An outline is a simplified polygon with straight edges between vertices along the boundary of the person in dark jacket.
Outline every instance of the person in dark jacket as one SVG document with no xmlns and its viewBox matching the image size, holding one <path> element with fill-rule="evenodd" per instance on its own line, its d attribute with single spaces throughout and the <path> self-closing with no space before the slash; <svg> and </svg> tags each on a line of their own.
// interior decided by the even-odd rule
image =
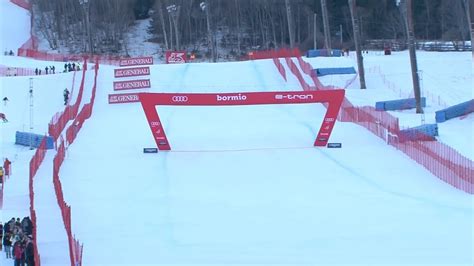
<svg viewBox="0 0 474 266">
<path fill-rule="evenodd" d="M 69 95 L 70 93 L 66 87 L 63 93 L 64 99 L 64 105 L 67 105 L 69 99 Z"/>
<path fill-rule="evenodd" d="M 3 243 L 6 255 L 6 258 L 12 258 L 11 245 L 12 247 L 11 236 L 10 232 L 6 232 L 3 239 Z"/>
<path fill-rule="evenodd" d="M 1 221 L 0 223 L 0 251 L 2 251 L 3 241 L 3 225 Z"/>
<path fill-rule="evenodd" d="M 25 256 L 25 261 L 27 266 L 34 266 L 34 247 L 33 242 L 31 236 L 29 236 L 26 243 Z"/>
<path fill-rule="evenodd" d="M 32 233 L 32 222 L 30 218 L 28 217 L 24 217 L 21 223 L 23 232 L 27 235 L 31 235 Z"/>
</svg>

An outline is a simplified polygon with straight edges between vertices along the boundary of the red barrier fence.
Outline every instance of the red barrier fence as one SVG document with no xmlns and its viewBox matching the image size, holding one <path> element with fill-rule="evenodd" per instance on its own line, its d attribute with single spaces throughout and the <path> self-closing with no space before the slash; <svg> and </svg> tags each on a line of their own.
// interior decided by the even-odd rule
<svg viewBox="0 0 474 266">
<path fill-rule="evenodd" d="M 250 60 L 269 59 L 283 58 L 290 57 L 296 57 L 301 56 L 299 50 L 297 49 L 290 50 L 288 49 L 282 49 L 278 50 L 274 50 L 258 51 L 253 51 L 249 52 L 246 59 Z"/>
<path fill-rule="evenodd" d="M 31 9 L 31 5 L 29 1 L 25 0 L 10 0 L 10 2 L 19 6 L 25 9 L 29 10 Z"/>
<path fill-rule="evenodd" d="M 343 102 L 341 110 L 338 118 L 342 121 L 355 123 L 364 127 L 393 146 L 402 151 L 415 161 L 422 165 L 429 171 L 440 179 L 453 186 L 470 194 L 474 194 L 474 165 L 473 161 L 460 154 L 452 148 L 442 143 L 434 141 L 408 141 L 400 137 L 400 130 L 399 123 L 397 118 L 384 111 L 377 111 L 372 107 L 356 107 L 346 98 Z M 334 86 L 324 86 L 319 80 L 314 73 L 311 65 L 303 60 L 300 56 L 296 56 L 303 73 L 310 76 L 315 86 L 307 84 L 298 68 L 291 58 L 286 58 L 285 60 L 292 73 L 296 76 L 301 85 L 304 90 L 325 90 L 334 89 Z"/>
<path fill-rule="evenodd" d="M 0 76 L 31 76 L 35 74 L 34 70 L 33 69 L 23 68 L 12 67 L 0 66 Z"/>
<path fill-rule="evenodd" d="M 82 54 L 56 54 L 45 52 L 35 50 L 37 49 L 28 48 L 24 48 L 23 47 L 18 49 L 18 56 L 28 57 L 33 58 L 37 60 L 52 61 L 66 62 L 73 61 L 82 61 L 85 59 L 90 59 L 89 61 L 93 60 L 95 61 L 100 60 L 101 64 L 114 65 L 119 65 L 121 58 L 117 56 L 98 55 Z"/>
<path fill-rule="evenodd" d="M 87 62 L 84 60 L 84 64 L 82 77 L 78 95 L 76 101 L 73 105 L 67 105 L 63 112 L 57 113 L 52 119 L 48 126 L 48 132 L 51 137 L 56 141 L 59 137 L 62 132 L 69 121 L 74 119 L 77 115 L 82 99 L 84 89 L 84 85 L 87 67 Z"/>
<path fill-rule="evenodd" d="M 77 135 L 86 119 L 90 118 L 92 113 L 92 109 L 95 101 L 96 89 L 98 71 L 99 67 L 98 68 L 98 63 L 96 63 L 95 70 L 95 74 L 93 86 L 92 90 L 92 94 L 90 102 L 84 105 L 82 109 L 77 116 L 74 121 L 73 124 L 68 127 L 66 131 L 66 140 L 68 144 L 69 145 L 73 143 Z"/>
<path fill-rule="evenodd" d="M 53 182 L 58 204 L 60 208 L 63 221 L 67 234 L 69 247 L 71 266 L 75 266 L 82 265 L 83 246 L 75 237 L 72 232 L 72 228 L 71 207 L 65 202 L 61 182 L 59 176 L 59 172 L 65 157 L 65 141 L 61 138 L 60 144 L 53 162 Z M 84 105 L 80 112 L 75 118 L 73 124 L 68 127 L 66 131 L 66 137 L 68 144 L 73 143 L 85 120 L 91 116 L 92 112 L 92 108 L 95 101 L 96 89 L 98 72 L 99 66 L 97 61 L 94 68 L 95 72 L 94 80 L 90 102 Z"/>
<path fill-rule="evenodd" d="M 35 265 L 41 265 L 40 256 L 38 251 L 37 240 L 36 214 L 34 206 L 34 188 L 33 186 L 34 178 L 40 166 L 44 159 L 46 152 L 46 137 L 44 137 L 41 142 L 34 155 L 30 161 L 29 182 L 29 186 L 30 208 L 30 216 L 32 221 L 33 227 L 33 235 L 34 255 Z"/>
<path fill-rule="evenodd" d="M 79 254 L 78 253 L 82 254 L 82 247 L 79 243 L 73 236 L 72 232 L 71 217 L 71 207 L 65 203 L 61 182 L 59 178 L 59 171 L 61 166 L 64 161 L 65 155 L 65 147 L 64 140 L 61 139 L 61 142 L 56 155 L 53 162 L 53 182 L 58 204 L 60 208 L 63 221 L 67 235 L 68 239 L 71 266 L 81 265 L 82 263 L 79 258 Z"/>
</svg>

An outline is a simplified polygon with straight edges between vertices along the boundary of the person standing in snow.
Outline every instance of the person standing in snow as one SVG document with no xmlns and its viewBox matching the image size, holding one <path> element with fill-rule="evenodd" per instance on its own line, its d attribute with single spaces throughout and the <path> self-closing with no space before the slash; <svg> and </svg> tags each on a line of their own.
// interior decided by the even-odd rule
<svg viewBox="0 0 474 266">
<path fill-rule="evenodd" d="M 13 248 L 13 252 L 14 264 L 16 266 L 20 266 L 22 258 L 24 251 L 24 250 L 21 244 L 21 241 L 16 241 Z"/>
<path fill-rule="evenodd" d="M 4 172 L 2 167 L 0 165 L 0 184 L 3 184 L 4 182 Z"/>
<path fill-rule="evenodd" d="M 3 237 L 3 225 L 1 221 L 0 222 L 0 251 L 2 251 Z"/>
<path fill-rule="evenodd" d="M 3 238 L 3 243 L 6 255 L 6 258 L 12 258 L 11 245 L 12 247 L 11 236 L 11 232 L 10 234 L 9 230 L 5 230 L 5 234 Z M 5 228 L 6 226 L 8 224 L 5 224 Z"/>
<path fill-rule="evenodd" d="M 4 123 L 8 122 L 8 119 L 7 119 L 5 114 L 4 113 L 0 113 L 0 118 Z"/>
<path fill-rule="evenodd" d="M 70 93 L 66 87 L 63 93 L 64 99 L 64 105 L 67 105 L 69 99 L 69 95 Z"/>
<path fill-rule="evenodd" d="M 30 266 L 34 266 L 34 247 L 33 243 L 32 238 L 31 236 L 28 236 L 26 244 L 25 255 L 25 259 L 26 265 Z"/>
<path fill-rule="evenodd" d="M 8 176 L 9 177 L 11 173 L 11 161 L 7 158 L 5 158 L 3 166 L 4 170 L 4 176 Z"/>
</svg>

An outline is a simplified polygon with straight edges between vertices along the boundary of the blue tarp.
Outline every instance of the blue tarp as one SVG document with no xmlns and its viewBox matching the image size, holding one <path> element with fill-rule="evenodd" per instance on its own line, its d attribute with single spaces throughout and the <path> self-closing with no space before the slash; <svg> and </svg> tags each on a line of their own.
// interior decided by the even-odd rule
<svg viewBox="0 0 474 266">
<path fill-rule="evenodd" d="M 437 111 L 436 114 L 436 122 L 440 123 L 449 120 L 449 119 L 461 116 L 474 112 L 474 99 L 457 105 L 452 106 L 442 110 Z"/>
<path fill-rule="evenodd" d="M 17 131 L 15 137 L 15 144 L 27 146 L 31 146 L 37 148 L 39 147 L 43 138 L 46 138 L 46 149 L 54 149 L 54 141 L 52 137 L 51 136 L 47 136 L 41 135 L 25 132 L 21 132 Z"/>
<path fill-rule="evenodd" d="M 417 127 L 401 130 L 399 133 L 399 139 L 402 141 L 427 140 L 436 140 L 435 136 L 438 136 L 438 128 L 437 124 L 426 124 Z"/>
<path fill-rule="evenodd" d="M 316 50 L 308 50 L 307 54 L 306 55 L 308 58 L 313 57 L 331 57 L 329 56 L 335 57 L 339 57 L 342 55 L 342 51 L 341 50 L 333 49 L 331 50 L 331 54 L 329 54 L 329 51 L 325 49 L 318 49 Z"/>
<path fill-rule="evenodd" d="M 376 102 L 376 103 L 375 107 L 377 111 L 390 110 L 400 110 L 416 108 L 416 99 L 414 98 L 408 98 L 406 99 L 394 100 L 388 101 L 384 101 Z M 426 107 L 426 99 L 425 97 L 421 97 L 421 105 L 422 107 Z"/>
<path fill-rule="evenodd" d="M 333 75 L 348 74 L 356 74 L 354 67 L 341 67 L 339 68 L 320 68 L 314 69 L 315 72 L 317 76 Z"/>
</svg>

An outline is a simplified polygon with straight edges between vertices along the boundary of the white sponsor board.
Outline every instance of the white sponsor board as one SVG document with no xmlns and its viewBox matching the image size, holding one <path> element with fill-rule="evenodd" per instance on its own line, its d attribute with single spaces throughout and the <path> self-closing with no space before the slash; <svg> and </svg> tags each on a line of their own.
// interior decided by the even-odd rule
<svg viewBox="0 0 474 266">
<path fill-rule="evenodd" d="M 121 59 L 120 62 L 120 66 L 128 66 L 147 65 L 152 65 L 153 63 L 153 57 L 141 57 L 137 58 L 133 58 Z"/>
<path fill-rule="evenodd" d="M 114 91 L 125 90 L 135 89 L 150 88 L 151 86 L 150 80 L 148 79 L 143 79 L 141 80 L 135 80 L 123 81 L 115 82 L 113 83 L 113 87 Z"/>
<path fill-rule="evenodd" d="M 124 94 L 109 94 L 108 99 L 108 103 L 110 104 L 129 103 L 135 102 L 139 102 L 139 98 L 138 93 L 128 93 Z"/>
<path fill-rule="evenodd" d="M 137 76 L 150 75 L 150 68 L 148 67 L 134 67 L 136 68 L 131 68 L 115 69 L 114 72 L 114 76 L 115 78 L 126 77 Z"/>
</svg>

